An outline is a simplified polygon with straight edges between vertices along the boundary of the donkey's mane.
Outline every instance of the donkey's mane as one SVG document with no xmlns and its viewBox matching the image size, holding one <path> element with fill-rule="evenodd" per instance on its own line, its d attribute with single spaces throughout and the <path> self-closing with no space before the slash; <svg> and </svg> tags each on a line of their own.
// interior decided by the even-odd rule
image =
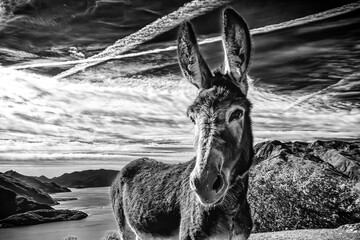
<svg viewBox="0 0 360 240">
<path fill-rule="evenodd" d="M 221 66 L 213 71 L 213 76 L 214 76 L 212 80 L 212 86 L 222 86 L 227 88 L 232 91 L 237 93 L 242 96 L 245 97 L 245 95 L 244 94 L 234 82 L 232 78 L 228 73 L 224 74 L 223 71 L 224 66 Z"/>
</svg>

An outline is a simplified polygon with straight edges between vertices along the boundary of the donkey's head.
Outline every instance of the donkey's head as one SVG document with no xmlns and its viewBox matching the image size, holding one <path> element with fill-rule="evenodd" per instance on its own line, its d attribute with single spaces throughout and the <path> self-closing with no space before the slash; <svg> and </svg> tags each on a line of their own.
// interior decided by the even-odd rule
<svg viewBox="0 0 360 240">
<path fill-rule="evenodd" d="M 178 50 L 179 62 L 183 73 L 188 80 L 199 89 L 199 93 L 193 104 L 189 107 L 187 113 L 195 127 L 195 146 L 197 153 L 195 166 L 190 176 L 190 186 L 196 193 L 201 203 L 206 205 L 217 204 L 221 203 L 230 187 L 238 177 L 247 173 L 252 161 L 252 144 L 253 140 L 251 127 L 250 112 L 251 105 L 246 96 L 248 91 L 247 76 L 251 54 L 251 37 L 246 23 L 234 10 L 227 8 L 223 13 L 223 26 L 222 37 L 225 54 L 224 64 L 221 71 L 211 72 L 200 53 L 195 34 L 190 23 L 185 23 L 181 26 L 178 41 Z"/>
</svg>

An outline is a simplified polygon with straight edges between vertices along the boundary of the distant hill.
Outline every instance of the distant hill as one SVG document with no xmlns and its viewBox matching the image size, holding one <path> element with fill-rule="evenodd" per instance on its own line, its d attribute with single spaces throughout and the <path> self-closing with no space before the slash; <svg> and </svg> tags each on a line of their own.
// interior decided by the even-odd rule
<svg viewBox="0 0 360 240">
<path fill-rule="evenodd" d="M 50 181 L 52 180 L 47 177 L 43 175 L 39 176 L 41 177 L 34 177 L 37 179 L 43 182 L 52 182 Z"/>
<path fill-rule="evenodd" d="M 74 188 L 100 187 L 110 186 L 117 175 L 119 171 L 111 170 L 100 169 L 98 170 L 92 170 L 78 171 L 70 173 L 66 173 L 58 177 L 53 178 L 50 180 L 62 186 Z"/>
<path fill-rule="evenodd" d="M 78 220 L 86 218 L 88 216 L 86 213 L 76 210 L 69 210 L 61 209 L 63 210 L 47 209 L 42 209 L 38 210 L 30 211 L 29 212 L 17 214 L 10 216 L 6 219 L 0 220 L 0 228 L 5 228 L 19 226 L 31 225 L 52 222 L 63 221 Z"/>
<path fill-rule="evenodd" d="M 29 211 L 41 209 L 52 209 L 51 205 L 57 204 L 57 202 L 50 197 L 49 194 L 45 193 L 40 190 L 29 185 L 25 182 L 0 172 L 0 219 L 5 218 L 14 214 L 23 213 Z"/>
<path fill-rule="evenodd" d="M 12 177 L 27 184 L 44 192 L 49 194 L 63 192 L 70 192 L 71 190 L 65 187 L 60 186 L 54 182 L 50 182 L 52 181 L 44 176 L 41 177 L 46 181 L 39 180 L 37 177 L 26 176 L 19 173 L 15 171 L 10 170 L 10 171 L 5 172 L 4 175 Z"/>
<path fill-rule="evenodd" d="M 65 192 L 70 191 L 69 189 L 62 187 L 52 182 L 43 182 L 34 177 L 25 176 L 13 171 L 9 171 L 5 173 L 0 173 L 0 228 L 36 224 L 48 222 L 71 220 L 78 220 L 87 217 L 86 213 L 80 211 L 70 210 L 54 210 L 50 205 L 58 204 L 57 203 L 47 192 Z"/>
<path fill-rule="evenodd" d="M 20 213 L 21 213 L 33 210 L 44 209 L 53 209 L 49 205 L 36 202 L 26 197 L 18 195 L 13 191 L 8 189 L 1 186 L 0 187 L 0 207 L 1 205 L 0 212 L 0 219 L 2 219 L 15 214 Z"/>
<path fill-rule="evenodd" d="M 18 195 L 28 198 L 30 200 L 34 201 L 38 203 L 52 205 L 57 204 L 57 202 L 52 199 L 49 194 L 46 193 L 36 188 L 31 185 L 26 183 L 26 182 L 5 174 L 4 173 L 0 173 L 0 186 L 7 189 L 12 191 Z"/>
</svg>

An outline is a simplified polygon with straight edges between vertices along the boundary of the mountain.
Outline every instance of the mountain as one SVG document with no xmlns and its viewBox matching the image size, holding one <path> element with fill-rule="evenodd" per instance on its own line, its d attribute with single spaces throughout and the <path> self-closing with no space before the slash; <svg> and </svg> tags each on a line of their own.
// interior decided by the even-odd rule
<svg viewBox="0 0 360 240">
<path fill-rule="evenodd" d="M 86 213 L 80 211 L 70 210 L 55 210 L 50 206 L 58 203 L 50 197 L 48 193 L 42 192 L 45 191 L 49 192 L 70 191 L 66 188 L 64 188 L 54 183 L 45 183 L 33 177 L 25 176 L 13 171 L 9 171 L 5 173 L 0 173 L 0 228 L 37 224 L 56 221 L 77 220 L 88 217 Z"/>
<path fill-rule="evenodd" d="M 298 142 L 289 142 L 285 143 L 275 140 L 260 143 L 254 146 L 255 156 L 253 166 L 263 161 L 278 157 L 282 159 L 286 159 L 291 155 L 304 158 L 316 163 L 324 163 L 332 173 L 333 174 L 339 174 L 353 180 L 360 180 L 360 142 L 327 141 L 321 141 L 319 140 L 312 143 Z"/>
<path fill-rule="evenodd" d="M 52 182 L 50 181 L 52 180 L 47 177 L 43 175 L 39 176 L 41 177 L 34 177 L 40 181 L 45 182 Z"/>
<path fill-rule="evenodd" d="M 51 209 L 53 208 L 48 205 L 39 203 L 17 194 L 13 191 L 6 188 L 0 186 L 0 207 L 1 205 L 0 212 L 0 219 L 1 219 L 5 218 L 14 214 L 21 213 L 33 210 L 44 209 Z"/>
<path fill-rule="evenodd" d="M 53 193 L 66 192 L 70 192 L 71 190 L 65 187 L 60 186 L 54 182 L 48 181 L 49 179 L 42 175 L 42 179 L 46 181 L 42 181 L 36 177 L 26 176 L 14 171 L 11 170 L 6 172 L 5 171 L 4 175 L 9 176 L 25 183 L 46 193 L 52 194 Z"/>
<path fill-rule="evenodd" d="M 31 185 L 23 181 L 21 181 L 11 176 L 7 175 L 3 173 L 0 173 L 0 186 L 4 188 L 8 189 L 12 191 L 18 195 L 28 198 L 28 199 L 42 204 L 53 205 L 58 203 L 52 199 L 49 194 L 43 192 L 39 189 L 35 188 Z"/>
<path fill-rule="evenodd" d="M 100 169 L 98 170 L 91 170 L 79 171 L 70 173 L 66 173 L 58 177 L 53 178 L 50 180 L 62 186 L 76 188 L 99 187 L 110 186 L 113 181 L 117 175 L 119 171 L 111 170 Z"/>
</svg>

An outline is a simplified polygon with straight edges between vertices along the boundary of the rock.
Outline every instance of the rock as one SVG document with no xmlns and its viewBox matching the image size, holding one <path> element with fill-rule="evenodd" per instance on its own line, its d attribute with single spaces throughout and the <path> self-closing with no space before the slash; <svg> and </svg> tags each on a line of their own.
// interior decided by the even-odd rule
<svg viewBox="0 0 360 240">
<path fill-rule="evenodd" d="M 340 226 L 338 229 L 343 230 L 350 232 L 355 232 L 360 233 L 360 223 L 356 223 L 354 224 L 348 224 Z"/>
<path fill-rule="evenodd" d="M 354 158 L 353 159 L 350 155 L 346 155 L 345 153 L 332 149 L 333 150 L 328 150 L 324 153 L 323 154 L 319 154 L 319 157 L 332 166 L 338 171 L 339 171 L 347 176 L 352 179 L 359 180 L 360 178 L 360 164 L 356 162 Z"/>
<path fill-rule="evenodd" d="M 286 145 L 280 142 L 280 141 L 275 140 L 273 141 L 269 141 L 260 143 L 256 145 L 255 144 L 254 150 L 255 154 L 253 162 L 253 166 L 264 160 L 269 159 L 276 157 L 284 158 L 289 150 Z"/>
<path fill-rule="evenodd" d="M 276 231 L 309 228 L 335 228 L 345 224 L 360 222 L 360 187 L 358 170 L 360 142 L 348 143 L 336 141 L 325 142 L 319 141 L 311 144 L 298 142 L 290 143 L 282 143 L 278 141 L 269 141 L 255 146 L 255 163 L 250 172 L 249 195 L 249 202 L 251 206 L 254 223 L 253 232 L 259 232 Z"/>
<path fill-rule="evenodd" d="M 71 190 L 65 187 L 62 187 L 57 184 L 53 182 L 44 182 L 35 177 L 27 176 L 21 174 L 14 171 L 8 171 L 4 173 L 5 175 L 10 176 L 29 185 L 42 191 L 49 194 L 53 193 L 66 192 L 71 192 Z"/>
<path fill-rule="evenodd" d="M 51 222 L 62 221 L 78 220 L 86 218 L 88 215 L 83 212 L 75 210 L 57 210 L 51 209 L 53 210 L 39 210 L 31 211 L 24 213 L 16 214 L 9 217 L 0 221 L 0 228 L 5 228 L 18 226 L 31 225 Z"/>
<path fill-rule="evenodd" d="M 355 180 L 360 180 L 360 142 L 353 142 L 331 141 L 322 141 L 318 140 L 308 146 L 308 151 L 319 158 L 324 162 L 328 163 L 330 166 L 329 170 L 333 171 Z"/>
<path fill-rule="evenodd" d="M 110 186 L 116 177 L 118 173 L 118 171 L 112 170 L 108 170 L 100 169 L 98 170 L 88 170 L 70 173 L 66 173 L 58 177 L 52 178 L 51 181 L 53 181 L 62 186 L 70 187 L 75 188 L 100 187 L 103 187 Z"/>
</svg>

